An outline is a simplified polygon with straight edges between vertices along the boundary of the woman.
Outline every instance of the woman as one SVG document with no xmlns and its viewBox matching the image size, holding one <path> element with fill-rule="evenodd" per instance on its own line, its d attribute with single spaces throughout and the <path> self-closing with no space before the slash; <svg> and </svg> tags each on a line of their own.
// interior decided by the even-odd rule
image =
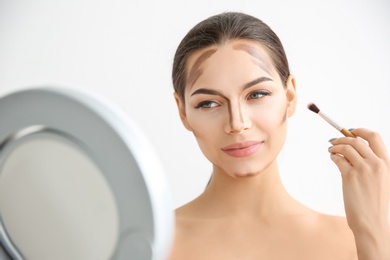
<svg viewBox="0 0 390 260">
<path fill-rule="evenodd" d="M 296 105 L 296 89 L 294 76 L 290 74 L 287 58 L 279 39 L 268 26 L 256 18 L 240 13 L 225 13 L 208 18 L 197 25 L 184 37 L 176 52 L 173 67 L 173 80 L 177 105 L 183 125 L 193 133 L 203 153 L 213 165 L 212 179 L 203 193 L 194 200 L 176 210 L 177 223 L 171 259 L 300 259 L 377 259 L 390 259 L 390 236 L 388 218 L 390 161 L 379 135 L 367 129 L 356 129 L 352 132 L 360 138 L 344 137 L 330 140 L 332 146 L 329 151 L 343 178 L 343 192 L 347 218 L 326 215 L 315 212 L 296 201 L 287 193 L 280 179 L 276 159 L 285 141 L 288 117 L 293 116 Z"/>
</svg>

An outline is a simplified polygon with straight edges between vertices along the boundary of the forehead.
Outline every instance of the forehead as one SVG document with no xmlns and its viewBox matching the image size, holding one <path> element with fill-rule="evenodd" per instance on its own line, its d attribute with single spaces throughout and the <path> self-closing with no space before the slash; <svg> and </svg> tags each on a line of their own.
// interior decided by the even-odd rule
<svg viewBox="0 0 390 260">
<path fill-rule="evenodd" d="M 244 55 L 247 55 L 252 58 L 252 61 L 261 68 L 261 69 L 271 75 L 272 63 L 270 58 L 267 52 L 263 46 L 259 43 L 253 41 L 245 40 L 233 40 L 221 46 L 217 45 L 197 51 L 190 56 L 187 63 L 187 79 L 186 81 L 188 86 L 191 88 L 196 81 L 203 73 L 202 66 L 209 59 L 221 48 L 229 48 L 235 51 L 242 51 Z"/>
</svg>

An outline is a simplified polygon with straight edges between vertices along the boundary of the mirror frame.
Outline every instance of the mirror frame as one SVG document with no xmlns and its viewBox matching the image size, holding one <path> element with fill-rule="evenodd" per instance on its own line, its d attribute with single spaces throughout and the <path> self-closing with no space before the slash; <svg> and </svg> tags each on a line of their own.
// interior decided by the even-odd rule
<svg viewBox="0 0 390 260">
<path fill-rule="evenodd" d="M 116 201 L 119 215 L 119 235 L 118 244 L 112 259 L 155 259 L 162 259 L 168 256 L 173 236 L 174 219 L 172 199 L 164 172 L 158 157 L 145 135 L 140 130 L 121 110 L 102 98 L 91 93 L 68 88 L 45 87 L 43 88 L 32 88 L 11 93 L 0 98 L 0 121 L 2 125 L 0 129 L 0 176 L 4 148 L 11 142 L 27 134 L 39 131 L 51 131 L 77 143 L 100 168 L 111 189 Z M 2 227 L 0 231 L 0 241 L 11 256 L 18 257 L 17 245 L 13 245 L 12 239 L 7 238 L 6 228 Z M 137 248 L 142 248 L 137 253 Z M 129 175 L 129 169 L 133 170 Z"/>
</svg>

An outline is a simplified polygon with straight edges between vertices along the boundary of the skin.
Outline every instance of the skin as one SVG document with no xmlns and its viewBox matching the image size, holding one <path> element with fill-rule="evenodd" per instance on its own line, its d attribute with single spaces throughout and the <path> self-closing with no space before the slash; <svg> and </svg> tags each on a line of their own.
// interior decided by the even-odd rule
<svg viewBox="0 0 390 260">
<path fill-rule="evenodd" d="M 341 172 L 343 183 L 343 193 L 345 208 L 349 226 L 355 235 L 356 243 L 359 259 L 390 259 L 390 238 L 388 209 L 390 193 L 390 160 L 387 152 L 380 135 L 377 133 L 363 128 L 352 131 L 353 134 L 360 138 L 349 138 L 345 137 L 337 139 L 331 140 L 332 147 L 328 148 L 331 154 L 331 158 L 335 163 Z"/>
<path fill-rule="evenodd" d="M 358 245 L 364 241 L 360 238 L 373 236 L 372 230 L 368 230 L 364 221 L 377 222 L 377 216 L 388 219 L 383 209 L 388 198 L 388 191 L 385 186 L 380 205 L 376 208 L 371 204 L 378 195 L 372 190 L 382 179 L 375 179 L 369 188 L 360 183 L 343 183 L 347 206 L 348 224 L 345 218 L 325 215 L 315 212 L 296 201 L 286 191 L 280 178 L 276 159 L 285 141 L 287 128 L 287 118 L 294 114 L 296 106 L 296 89 L 294 76 L 290 75 L 285 85 L 282 83 L 267 53 L 260 44 L 245 40 L 234 40 L 221 45 L 201 50 L 191 55 L 187 64 L 187 83 L 184 103 L 176 92 L 175 97 L 181 119 L 185 127 L 193 133 L 203 153 L 213 165 L 213 176 L 211 182 L 202 194 L 194 200 L 176 210 L 176 228 L 174 242 L 170 259 L 327 259 L 358 259 L 354 236 Z M 343 176 L 353 172 L 357 175 L 376 163 L 368 163 L 368 167 L 359 166 L 352 170 L 344 162 L 348 159 L 360 161 L 344 148 L 352 141 L 346 137 L 332 141 L 333 146 L 330 151 Z M 235 144 L 247 146 L 248 139 L 254 145 L 242 152 L 236 150 L 233 157 L 225 148 Z M 382 150 L 383 144 L 376 138 L 370 141 L 383 158 L 387 156 Z M 353 196 L 358 192 L 363 192 L 358 201 L 372 206 L 366 208 L 354 201 Z M 367 140 L 368 130 L 354 130 L 356 134 Z M 388 177 L 390 168 L 388 162 L 383 167 L 383 175 Z M 375 233 L 386 225 L 382 222 L 374 226 Z M 359 255 L 369 251 L 361 245 L 362 250 Z M 374 253 L 383 249 L 383 245 L 378 246 Z M 369 199 L 362 194 L 373 193 Z M 361 211 L 367 213 L 360 218 Z M 369 150 L 367 144 L 362 150 Z M 382 232 L 382 236 L 386 238 L 386 232 Z M 382 259 L 380 258 L 360 258 L 364 259 Z"/>
</svg>

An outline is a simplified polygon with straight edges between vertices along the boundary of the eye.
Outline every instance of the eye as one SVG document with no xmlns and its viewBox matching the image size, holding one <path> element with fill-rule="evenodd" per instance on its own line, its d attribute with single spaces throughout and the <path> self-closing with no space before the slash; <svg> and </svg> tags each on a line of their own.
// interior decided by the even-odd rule
<svg viewBox="0 0 390 260">
<path fill-rule="evenodd" d="M 217 102 L 213 101 L 203 101 L 201 102 L 197 105 L 195 107 L 196 109 L 203 108 L 207 109 L 212 108 L 219 106 L 219 104 Z"/>
<path fill-rule="evenodd" d="M 269 96 L 271 93 L 268 91 L 263 90 L 259 90 L 257 91 L 252 92 L 248 95 L 248 99 L 259 99 L 263 97 L 264 96 Z"/>
</svg>

